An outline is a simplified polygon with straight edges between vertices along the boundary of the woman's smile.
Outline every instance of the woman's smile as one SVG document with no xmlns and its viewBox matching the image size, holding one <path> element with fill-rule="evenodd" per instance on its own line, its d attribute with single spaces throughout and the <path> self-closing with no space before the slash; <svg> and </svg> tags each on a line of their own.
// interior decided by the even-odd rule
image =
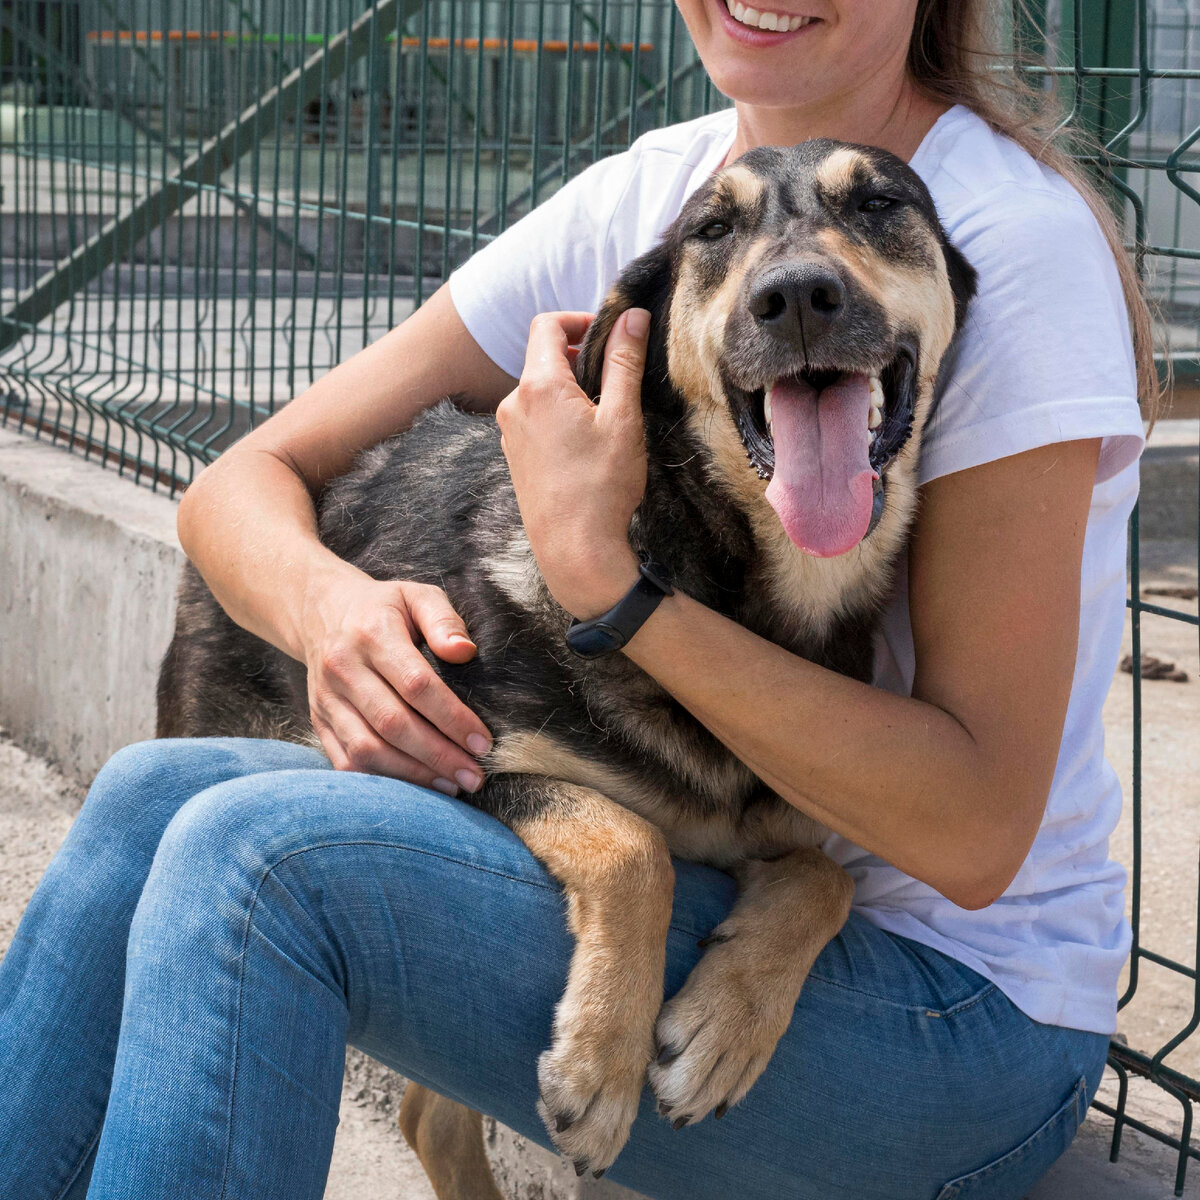
<svg viewBox="0 0 1200 1200">
<path fill-rule="evenodd" d="M 820 19 L 812 16 L 759 9 L 738 0 L 713 0 L 720 16 L 721 22 L 728 33 L 741 43 L 754 46 L 769 46 L 778 44 L 795 36 L 819 23 Z"/>
</svg>

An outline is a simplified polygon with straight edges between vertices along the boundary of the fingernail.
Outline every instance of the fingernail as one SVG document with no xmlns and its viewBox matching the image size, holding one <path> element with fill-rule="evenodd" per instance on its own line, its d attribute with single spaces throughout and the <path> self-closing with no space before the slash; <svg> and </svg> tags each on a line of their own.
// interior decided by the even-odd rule
<svg viewBox="0 0 1200 1200">
<path fill-rule="evenodd" d="M 432 786 L 436 789 L 450 796 L 456 796 L 459 790 L 458 786 L 452 781 L 440 777 L 432 780 Z"/>
<path fill-rule="evenodd" d="M 482 778 L 478 773 L 465 769 L 461 769 L 455 772 L 455 777 L 459 784 L 466 790 L 472 792 L 478 789 L 482 782 Z"/>
<path fill-rule="evenodd" d="M 627 310 L 625 319 L 626 329 L 630 336 L 640 340 L 646 336 L 649 328 L 650 318 L 650 313 L 646 310 L 639 308 L 632 308 Z"/>
<path fill-rule="evenodd" d="M 474 645 L 473 641 L 465 634 L 458 632 L 453 632 L 448 635 L 449 640 L 463 642 L 467 644 Z"/>
<path fill-rule="evenodd" d="M 491 742 L 481 734 L 473 733 L 467 736 L 467 745 L 470 751 L 478 756 L 484 754 L 491 748 Z"/>
</svg>

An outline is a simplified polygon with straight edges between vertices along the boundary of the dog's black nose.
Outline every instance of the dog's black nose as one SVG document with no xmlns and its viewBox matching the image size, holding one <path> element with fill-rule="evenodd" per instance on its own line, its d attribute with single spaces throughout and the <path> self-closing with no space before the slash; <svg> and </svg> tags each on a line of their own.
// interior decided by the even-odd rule
<svg viewBox="0 0 1200 1200">
<path fill-rule="evenodd" d="M 752 286 L 749 298 L 749 308 L 757 323 L 777 336 L 793 339 L 802 331 L 806 344 L 815 342 L 841 311 L 845 302 L 845 289 L 838 275 L 829 267 L 813 263 L 796 263 L 777 266 L 764 273 Z"/>
</svg>

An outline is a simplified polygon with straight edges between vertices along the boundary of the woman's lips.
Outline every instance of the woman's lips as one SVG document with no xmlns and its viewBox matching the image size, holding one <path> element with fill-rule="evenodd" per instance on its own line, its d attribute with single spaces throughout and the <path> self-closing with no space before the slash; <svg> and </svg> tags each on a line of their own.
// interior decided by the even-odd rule
<svg viewBox="0 0 1200 1200">
<path fill-rule="evenodd" d="M 722 24 L 728 34 L 736 40 L 746 45 L 758 47 L 769 47 L 800 36 L 821 22 L 818 18 L 809 18 L 807 23 L 794 30 L 773 31 L 749 26 L 737 20 L 730 11 L 725 0 L 714 0 Z"/>
</svg>

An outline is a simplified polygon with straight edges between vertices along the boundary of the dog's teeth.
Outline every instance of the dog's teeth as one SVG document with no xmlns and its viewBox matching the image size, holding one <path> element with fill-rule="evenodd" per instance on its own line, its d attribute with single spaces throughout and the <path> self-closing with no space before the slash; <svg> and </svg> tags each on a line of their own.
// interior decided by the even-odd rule
<svg viewBox="0 0 1200 1200">
<path fill-rule="evenodd" d="M 764 415 L 766 427 L 769 432 L 772 430 L 772 413 L 770 393 L 768 391 L 764 398 Z"/>
<path fill-rule="evenodd" d="M 876 439 L 876 435 L 874 431 L 869 431 L 867 441 L 868 446 L 872 446 Z"/>
<path fill-rule="evenodd" d="M 869 380 L 869 395 L 870 405 L 868 421 L 868 428 L 873 431 L 882 423 L 882 415 L 885 399 L 881 382 L 878 376 L 871 376 Z"/>
</svg>

